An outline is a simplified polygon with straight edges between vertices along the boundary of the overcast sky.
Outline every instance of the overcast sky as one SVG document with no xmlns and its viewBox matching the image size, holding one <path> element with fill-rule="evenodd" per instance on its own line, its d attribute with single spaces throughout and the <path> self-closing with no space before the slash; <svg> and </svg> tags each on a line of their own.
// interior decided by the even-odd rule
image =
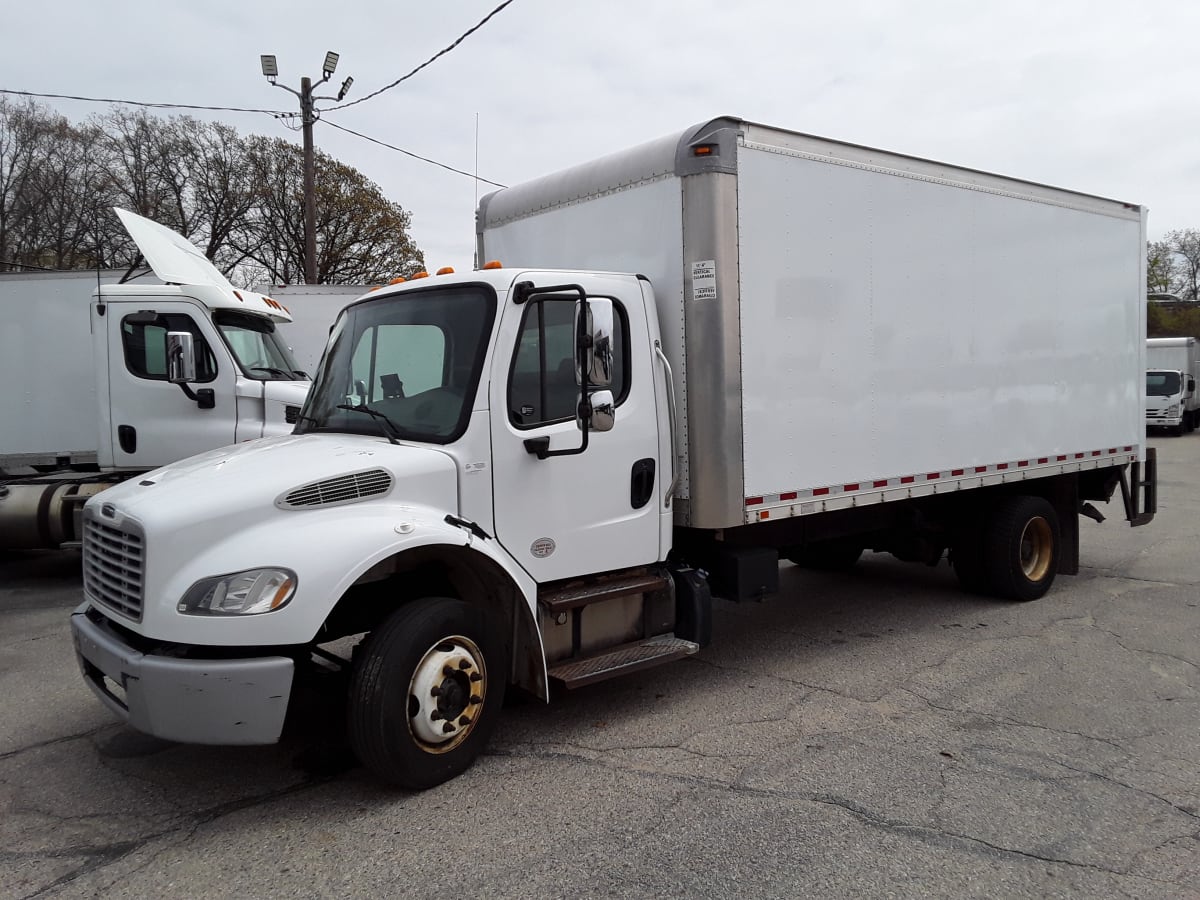
<svg viewBox="0 0 1200 900">
<path fill-rule="evenodd" d="M 367 102 L 328 115 L 328 120 L 464 170 L 475 170 L 477 113 L 480 176 L 511 185 L 723 114 L 1148 205 L 1151 238 L 1177 227 L 1200 226 L 1200 60 L 1188 46 L 1200 29 L 1200 4 L 1154 0 L 909 0 L 905 2 L 769 0 L 726 2 L 516 0 L 464 43 L 408 81 Z M 326 49 L 342 54 L 327 94 L 352 75 L 351 101 L 397 79 L 470 28 L 501 0 L 326 2 L 263 0 L 205 0 L 185 4 L 161 0 L 57 0 L 50 4 L 8 1 L 0 14 L 0 88 L 140 100 L 293 110 L 296 100 L 261 77 L 258 54 L 277 54 L 281 82 L 297 88 L 302 75 L 318 76 Z M 430 267 L 471 267 L 476 182 L 317 123 L 317 146 L 363 172 L 412 214 L 412 232 Z M 221 119 L 242 131 L 300 138 L 271 116 L 241 113 L 191 113 Z M 75 120 L 104 109 L 103 105 L 58 100 L 45 102 Z"/>
</svg>

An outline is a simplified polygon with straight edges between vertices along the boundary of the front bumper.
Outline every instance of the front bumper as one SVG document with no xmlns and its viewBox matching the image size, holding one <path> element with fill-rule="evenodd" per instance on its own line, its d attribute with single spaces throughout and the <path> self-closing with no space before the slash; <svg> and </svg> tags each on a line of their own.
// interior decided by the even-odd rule
<svg viewBox="0 0 1200 900">
<path fill-rule="evenodd" d="M 1157 416 L 1147 415 L 1146 422 L 1147 427 L 1153 427 L 1174 428 L 1179 426 L 1183 422 L 1183 418 L 1179 416 L 1170 417 L 1166 416 Z"/>
<path fill-rule="evenodd" d="M 288 657 L 274 656 L 237 659 L 197 659 L 162 656 L 136 650 L 100 615 L 87 616 L 92 604 L 85 602 L 72 613 L 71 624 L 77 659 L 85 680 L 103 703 L 132 728 L 166 740 L 199 744 L 246 745 L 275 743 L 281 736 L 294 674 L 294 661 Z"/>
</svg>

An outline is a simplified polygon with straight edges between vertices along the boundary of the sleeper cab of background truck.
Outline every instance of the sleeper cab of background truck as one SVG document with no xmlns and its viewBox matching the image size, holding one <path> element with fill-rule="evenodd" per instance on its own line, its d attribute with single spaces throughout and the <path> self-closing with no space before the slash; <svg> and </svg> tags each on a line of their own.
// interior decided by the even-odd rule
<svg viewBox="0 0 1200 900">
<path fill-rule="evenodd" d="M 116 213 L 158 278 L 168 285 L 177 285 L 181 302 L 201 305 L 212 327 L 207 329 L 212 352 L 220 356 L 216 373 L 209 373 L 209 383 L 193 388 L 197 378 L 199 347 L 194 346 L 195 336 L 181 330 L 162 337 L 169 378 L 205 414 L 197 417 L 192 410 L 181 413 L 178 401 L 165 401 L 168 405 L 157 411 L 138 399 L 137 392 L 122 405 L 117 382 L 113 382 L 114 465 L 154 467 L 211 447 L 290 431 L 308 391 L 309 383 L 297 376 L 280 341 L 251 333 L 255 318 L 264 323 L 290 323 L 291 315 L 280 303 L 254 292 L 237 290 L 186 238 L 144 217 L 117 208 Z M 221 327 L 213 316 L 241 313 L 246 327 Z M 251 375 L 257 368 L 274 374 L 283 369 L 289 380 L 260 380 Z M 122 299 L 119 286 L 104 288 L 100 298 Z M 136 423 L 122 423 L 122 418 L 141 419 L 143 439 L 138 442 Z M 139 306 L 132 292 L 147 289 L 131 285 L 125 289 L 132 306 Z M 116 339 L 108 352 L 116 359 L 121 358 Z M 161 302 L 147 297 L 150 306 Z M 242 368 L 248 368 L 247 377 L 241 377 Z M 267 344 L 279 347 L 268 353 Z M 154 310 L 144 313 L 153 320 Z"/>
</svg>

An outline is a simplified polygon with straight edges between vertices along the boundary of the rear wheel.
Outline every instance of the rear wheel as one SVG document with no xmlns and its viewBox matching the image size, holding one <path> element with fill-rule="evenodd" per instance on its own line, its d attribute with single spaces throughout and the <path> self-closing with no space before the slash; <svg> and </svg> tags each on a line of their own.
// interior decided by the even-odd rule
<svg viewBox="0 0 1200 900">
<path fill-rule="evenodd" d="M 450 598 L 432 598 L 405 605 L 370 634 L 357 655 L 352 680 L 348 715 L 351 744 L 362 763 L 378 777 L 406 788 L 426 789 L 451 779 L 467 769 L 487 744 L 503 702 L 507 678 L 507 654 L 502 640 L 483 609 Z"/>
<path fill-rule="evenodd" d="M 1044 498 L 1032 496 L 1015 496 L 1007 499 L 996 508 L 990 520 L 984 545 L 984 565 L 989 593 L 1005 599 L 1024 601 L 1039 599 L 1049 590 L 1057 573 L 1061 539 L 1060 526 L 1055 508 Z"/>
</svg>

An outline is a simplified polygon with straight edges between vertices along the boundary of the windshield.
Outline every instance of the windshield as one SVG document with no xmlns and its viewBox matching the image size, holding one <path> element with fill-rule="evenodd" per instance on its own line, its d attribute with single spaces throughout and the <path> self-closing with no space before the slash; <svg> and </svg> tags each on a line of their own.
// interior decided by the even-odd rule
<svg viewBox="0 0 1200 900">
<path fill-rule="evenodd" d="M 1164 397 L 1175 395 L 1180 392 L 1181 378 L 1179 372 L 1169 371 L 1152 371 L 1146 373 L 1146 395 Z"/>
<path fill-rule="evenodd" d="M 385 425 L 397 438 L 446 444 L 458 438 L 466 428 L 483 363 L 487 342 L 495 311 L 495 294 L 483 285 L 456 285 L 363 301 L 346 308 L 335 323 L 322 365 L 301 415 L 296 432 L 333 431 L 380 435 Z M 389 425 L 346 406 L 366 408 L 387 417 Z"/>
<path fill-rule="evenodd" d="M 289 349 L 279 337 L 273 321 L 264 317 L 245 314 L 234 311 L 219 310 L 214 313 L 214 321 L 245 375 L 258 380 L 305 380 L 308 376 L 298 369 Z"/>
</svg>

